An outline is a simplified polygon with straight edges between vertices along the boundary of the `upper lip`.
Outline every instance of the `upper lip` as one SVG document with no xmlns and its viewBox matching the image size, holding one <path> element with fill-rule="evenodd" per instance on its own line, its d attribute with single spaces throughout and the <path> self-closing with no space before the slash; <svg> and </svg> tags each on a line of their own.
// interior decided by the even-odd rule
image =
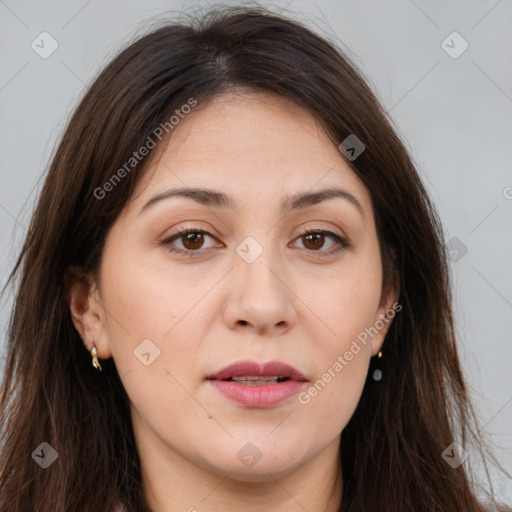
<svg viewBox="0 0 512 512">
<path fill-rule="evenodd" d="M 207 380 L 223 380 L 234 377 L 249 376 L 271 376 L 286 377 L 292 380 L 303 381 L 308 380 L 296 368 L 286 363 L 279 361 L 270 361 L 265 363 L 249 360 L 235 362 L 225 367 L 219 371 L 206 377 Z"/>
</svg>

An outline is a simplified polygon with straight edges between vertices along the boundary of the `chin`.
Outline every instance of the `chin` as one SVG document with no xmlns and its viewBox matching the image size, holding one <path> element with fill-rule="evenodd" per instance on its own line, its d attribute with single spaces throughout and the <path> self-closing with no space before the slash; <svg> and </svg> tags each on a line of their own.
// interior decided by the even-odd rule
<svg viewBox="0 0 512 512">
<path fill-rule="evenodd" d="M 244 468 L 239 465 L 226 465 L 222 474 L 225 476 L 228 475 L 231 480 L 247 483 L 264 483 L 271 482 L 284 477 L 292 473 L 297 467 L 286 464 L 272 463 L 264 465 L 261 459 L 256 465 L 251 468 Z"/>
<path fill-rule="evenodd" d="M 300 462 L 297 457 L 297 453 L 277 453 L 275 449 L 266 456 L 263 451 L 258 453 L 252 445 L 248 443 L 243 448 L 236 453 L 228 455 L 223 461 L 223 464 L 219 464 L 219 461 L 206 461 L 207 469 L 218 474 L 225 476 L 229 475 L 230 479 L 242 482 L 260 483 L 269 482 L 286 476 L 292 473 L 300 466 Z"/>
</svg>

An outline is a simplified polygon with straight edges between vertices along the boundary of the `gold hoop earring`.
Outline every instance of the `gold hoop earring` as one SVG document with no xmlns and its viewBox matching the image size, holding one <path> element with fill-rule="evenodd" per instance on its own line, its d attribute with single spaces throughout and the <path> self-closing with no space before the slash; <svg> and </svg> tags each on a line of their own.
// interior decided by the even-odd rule
<svg viewBox="0 0 512 512">
<path fill-rule="evenodd" d="M 100 364 L 99 363 L 97 355 L 97 350 L 96 346 L 93 345 L 93 347 L 91 350 L 92 361 L 92 365 L 98 370 L 101 371 L 102 369 Z"/>
</svg>

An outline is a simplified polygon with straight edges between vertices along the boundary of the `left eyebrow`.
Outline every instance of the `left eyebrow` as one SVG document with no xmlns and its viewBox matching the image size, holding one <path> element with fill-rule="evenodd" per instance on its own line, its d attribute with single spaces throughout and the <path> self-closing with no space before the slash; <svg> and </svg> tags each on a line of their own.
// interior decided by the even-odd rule
<svg viewBox="0 0 512 512">
<path fill-rule="evenodd" d="M 200 188 L 182 187 L 166 191 L 158 194 L 149 199 L 142 208 L 138 215 L 160 201 L 175 197 L 182 197 L 190 199 L 198 203 L 209 207 L 229 209 L 233 210 L 238 208 L 237 203 L 233 197 L 222 192 L 204 188 Z M 299 193 L 286 197 L 282 200 L 280 208 L 282 213 L 286 213 L 293 210 L 306 208 L 334 198 L 340 198 L 345 200 L 355 207 L 364 219 L 365 215 L 363 207 L 356 197 L 347 191 L 339 188 L 328 188 L 315 192 L 305 192 Z"/>
</svg>

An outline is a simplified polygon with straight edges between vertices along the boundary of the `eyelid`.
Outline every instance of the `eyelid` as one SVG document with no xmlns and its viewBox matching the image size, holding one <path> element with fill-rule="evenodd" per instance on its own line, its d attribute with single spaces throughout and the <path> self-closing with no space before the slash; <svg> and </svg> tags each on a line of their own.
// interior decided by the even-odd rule
<svg viewBox="0 0 512 512">
<path fill-rule="evenodd" d="M 302 236 L 311 233 L 318 233 L 331 234 L 342 239 L 346 239 L 348 241 L 347 237 L 343 234 L 342 233 L 338 233 L 328 228 L 322 227 L 311 226 L 309 227 L 301 228 L 298 233 L 297 236 Z"/>
</svg>

